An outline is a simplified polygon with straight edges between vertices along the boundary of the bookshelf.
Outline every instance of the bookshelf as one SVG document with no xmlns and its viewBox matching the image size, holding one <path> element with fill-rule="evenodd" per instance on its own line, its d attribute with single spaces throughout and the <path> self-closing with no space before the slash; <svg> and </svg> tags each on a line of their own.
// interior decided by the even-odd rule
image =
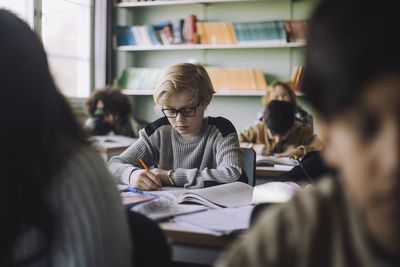
<svg viewBox="0 0 400 267">
<path fill-rule="evenodd" d="M 125 68 L 136 67 L 162 68 L 172 64 L 191 61 L 210 66 L 233 68 L 260 68 L 265 74 L 268 84 L 275 80 L 289 80 L 293 67 L 298 65 L 302 65 L 304 48 L 306 44 L 302 42 L 291 43 L 270 41 L 255 41 L 232 44 L 184 44 L 162 45 L 120 46 L 113 45 L 113 70 L 112 79 L 118 79 Z M 137 25 L 148 24 L 153 25 L 165 20 L 179 18 L 185 19 L 188 14 L 195 14 L 199 21 L 242 22 L 287 19 L 307 19 L 313 6 L 314 0 L 179 0 L 159 1 L 114 3 L 113 14 L 113 24 L 120 25 Z M 261 99 L 263 92 L 237 91 L 233 92 L 218 92 L 206 111 L 207 116 L 223 116 L 231 120 L 239 131 L 255 121 L 256 114 L 262 108 Z M 152 94 L 152 90 L 127 90 L 123 91 L 132 97 L 135 116 L 140 119 L 150 121 L 156 119 L 161 114 L 155 114 Z M 310 110 L 299 94 L 299 102 L 305 110 Z"/>
<path fill-rule="evenodd" d="M 114 3 L 115 7 L 137 7 L 156 6 L 179 5 L 190 4 L 205 4 L 229 2 L 245 2 L 258 1 L 262 1 L 260 0 L 174 0 L 170 1 L 158 1 L 138 2 L 128 2 Z"/>
</svg>

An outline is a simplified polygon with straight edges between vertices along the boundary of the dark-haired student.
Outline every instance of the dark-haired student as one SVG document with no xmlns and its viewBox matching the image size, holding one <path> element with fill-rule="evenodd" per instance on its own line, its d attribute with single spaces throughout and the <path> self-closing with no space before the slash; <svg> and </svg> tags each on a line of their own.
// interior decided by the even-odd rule
<svg viewBox="0 0 400 267">
<path fill-rule="evenodd" d="M 0 188 L 0 266 L 55 266 L 59 267 L 80 266 L 131 266 L 132 249 L 127 220 L 118 193 L 110 175 L 97 153 L 91 149 L 66 100 L 58 90 L 50 73 L 46 55 L 42 43 L 26 23 L 8 11 L 0 9 L 0 35 L 3 39 L 0 43 L 0 119 L 3 143 L 0 152 L 1 171 Z"/>
<path fill-rule="evenodd" d="M 217 183 L 227 183 L 235 181 L 244 176 L 243 167 L 243 156 L 239 144 L 236 129 L 230 121 L 221 117 L 205 117 L 204 113 L 215 92 L 205 68 L 200 65 L 187 63 L 182 63 L 169 66 L 163 74 L 158 84 L 154 97 L 157 108 L 161 110 L 165 116 L 149 124 L 139 132 L 140 137 L 135 143 L 120 155 L 112 158 L 107 165 L 112 174 L 123 184 L 129 184 L 137 188 L 147 190 L 156 190 L 164 185 L 195 188 L 200 188 Z M 140 160 L 149 167 L 147 171 Z"/>
<path fill-rule="evenodd" d="M 138 133 L 142 126 L 140 123 L 131 116 L 132 107 L 128 97 L 122 93 L 121 89 L 113 86 L 107 86 L 103 88 L 94 90 L 86 102 L 86 110 L 89 116 L 84 125 L 84 129 L 91 135 L 122 135 L 134 138 L 138 138 Z"/>
<path fill-rule="evenodd" d="M 398 31 L 398 1 L 388 0 L 321 0 L 311 16 L 306 52 L 306 71 L 304 79 L 305 94 L 317 112 L 319 129 L 325 142 L 323 156 L 327 164 L 336 170 L 336 175 L 326 177 L 308 191 L 300 191 L 287 203 L 266 209 L 255 221 L 255 225 L 222 256 L 217 266 L 355 266 L 400 266 L 400 59 L 400 37 L 392 33 Z M 390 41 L 382 42 L 390 36 Z"/>
<path fill-rule="evenodd" d="M 257 154 L 268 155 L 274 154 L 280 157 L 287 156 L 287 157 L 295 155 L 302 156 L 311 151 L 318 151 L 323 147 L 322 143 L 310 128 L 299 122 L 294 120 L 294 107 L 291 103 L 283 101 L 273 100 L 265 108 L 263 121 L 249 127 L 239 133 L 239 141 L 245 143 L 252 143 L 254 144 L 253 148 Z"/>
<path fill-rule="evenodd" d="M 297 99 L 296 95 L 291 86 L 289 82 L 275 81 L 270 85 L 269 85 L 265 94 L 262 99 L 262 103 L 265 108 L 273 100 L 278 100 L 288 102 L 292 104 L 295 108 L 295 120 L 300 122 L 308 126 L 313 129 L 313 117 L 300 107 L 297 103 Z M 256 123 L 262 121 L 264 113 L 264 110 L 261 110 L 257 115 Z"/>
</svg>

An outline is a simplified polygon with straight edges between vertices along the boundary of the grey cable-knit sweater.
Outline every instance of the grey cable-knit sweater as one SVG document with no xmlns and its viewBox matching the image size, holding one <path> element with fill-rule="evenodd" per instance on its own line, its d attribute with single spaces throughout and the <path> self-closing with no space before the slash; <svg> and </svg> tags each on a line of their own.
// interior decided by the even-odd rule
<svg viewBox="0 0 400 267">
<path fill-rule="evenodd" d="M 189 138 L 182 137 L 170 124 L 167 118 L 161 118 L 149 124 L 139 132 L 140 137 L 132 146 L 118 156 L 111 158 L 107 165 L 112 174 L 117 178 L 119 183 L 128 184 L 131 173 L 135 170 L 143 168 L 139 160 L 141 157 L 148 166 L 157 167 L 166 170 L 173 170 L 175 173 L 175 182 L 177 186 L 181 186 L 193 188 L 199 188 L 204 187 L 204 181 L 215 181 L 221 183 L 226 183 L 238 180 L 241 175 L 244 164 L 236 130 L 230 121 L 221 117 L 206 117 L 204 121 L 202 130 L 199 135 Z"/>
<path fill-rule="evenodd" d="M 102 267 L 117 266 L 126 267 L 131 266 L 132 248 L 127 220 L 116 186 L 103 161 L 95 152 L 87 148 L 83 148 L 76 152 L 62 167 L 54 178 L 48 196 L 49 204 L 54 215 L 55 225 L 54 240 L 48 253 L 38 261 L 23 266 L 87 267 L 91 266 Z M 14 249 L 15 259 L 23 259 L 30 255 L 42 246 L 43 237 L 41 232 L 31 229 L 21 234 Z M 36 207 L 30 207 L 27 201 L 27 210 Z"/>
</svg>

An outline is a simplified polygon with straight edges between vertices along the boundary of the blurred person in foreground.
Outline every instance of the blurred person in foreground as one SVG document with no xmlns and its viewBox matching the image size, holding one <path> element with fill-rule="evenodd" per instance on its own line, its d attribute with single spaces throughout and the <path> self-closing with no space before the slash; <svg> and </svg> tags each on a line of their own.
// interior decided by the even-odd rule
<svg viewBox="0 0 400 267">
<path fill-rule="evenodd" d="M 317 5 L 311 18 L 306 54 L 305 93 L 317 112 L 318 123 L 325 145 L 323 156 L 328 165 L 336 169 L 337 177 L 325 177 L 315 187 L 296 193 L 288 203 L 273 206 L 260 214 L 253 227 L 221 257 L 217 266 L 400 266 L 400 170 L 400 36 L 392 34 L 398 30 L 398 14 L 397 1 L 389 0 L 322 0 Z"/>
<path fill-rule="evenodd" d="M 132 249 L 127 220 L 117 189 L 100 156 L 90 148 L 83 131 L 79 126 L 66 100 L 57 88 L 50 72 L 45 51 L 39 39 L 26 23 L 10 12 L 0 9 L 0 35 L 3 39 L 0 43 L 0 118 L 3 144 L 0 153 L 1 170 L 0 191 L 0 266 L 82 266 L 131 266 Z"/>
</svg>

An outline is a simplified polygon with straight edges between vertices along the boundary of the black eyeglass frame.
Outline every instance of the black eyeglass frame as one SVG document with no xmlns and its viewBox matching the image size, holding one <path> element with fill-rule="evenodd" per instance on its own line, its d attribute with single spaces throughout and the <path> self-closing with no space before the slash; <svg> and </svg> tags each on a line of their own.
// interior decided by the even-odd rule
<svg viewBox="0 0 400 267">
<path fill-rule="evenodd" d="M 176 118 L 179 112 L 182 116 L 187 117 L 194 117 L 196 114 L 196 110 L 198 106 L 194 106 L 194 107 L 177 109 L 167 108 L 162 108 L 161 110 L 165 117 L 170 118 Z M 173 111 L 175 112 L 175 115 L 173 116 L 167 116 L 165 113 L 166 110 Z M 194 112 L 193 115 L 185 115 L 185 111 L 192 112 L 192 111 Z"/>
</svg>

